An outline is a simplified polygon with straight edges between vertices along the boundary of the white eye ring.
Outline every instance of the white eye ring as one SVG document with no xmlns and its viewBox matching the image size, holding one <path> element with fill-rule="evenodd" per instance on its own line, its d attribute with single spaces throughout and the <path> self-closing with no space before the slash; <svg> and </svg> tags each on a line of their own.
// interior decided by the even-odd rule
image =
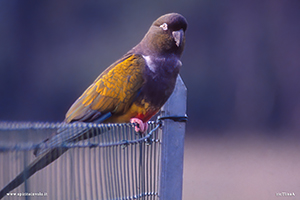
<svg viewBox="0 0 300 200">
<path fill-rule="evenodd" d="M 165 31 L 168 30 L 168 26 L 167 23 L 163 23 L 162 25 L 159 26 Z"/>
</svg>

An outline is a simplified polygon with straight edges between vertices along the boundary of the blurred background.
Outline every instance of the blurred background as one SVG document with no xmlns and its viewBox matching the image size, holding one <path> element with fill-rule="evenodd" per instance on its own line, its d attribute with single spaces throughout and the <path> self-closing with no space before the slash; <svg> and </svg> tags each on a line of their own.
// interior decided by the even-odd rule
<svg viewBox="0 0 300 200">
<path fill-rule="evenodd" d="M 181 75 L 188 89 L 188 109 L 189 121 L 187 125 L 183 199 L 275 199 L 279 192 L 292 192 L 300 196 L 300 159 L 299 155 L 300 105 L 300 1 L 292 0 L 261 0 L 231 1 L 211 0 L 161 1 L 74 1 L 1 0 L 0 8 L 0 120 L 11 121 L 62 121 L 66 112 L 71 105 L 102 71 L 138 43 L 156 18 L 168 12 L 178 12 L 185 16 L 188 22 L 186 47 L 182 59 L 183 64 Z"/>
</svg>

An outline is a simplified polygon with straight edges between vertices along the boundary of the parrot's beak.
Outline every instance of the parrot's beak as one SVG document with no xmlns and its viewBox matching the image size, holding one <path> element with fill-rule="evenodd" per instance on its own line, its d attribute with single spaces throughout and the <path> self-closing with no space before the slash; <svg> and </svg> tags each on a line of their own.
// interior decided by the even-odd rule
<svg viewBox="0 0 300 200">
<path fill-rule="evenodd" d="M 179 47 L 182 43 L 184 35 L 184 33 L 183 29 L 178 30 L 180 31 L 173 31 L 172 34 L 177 47 Z"/>
</svg>

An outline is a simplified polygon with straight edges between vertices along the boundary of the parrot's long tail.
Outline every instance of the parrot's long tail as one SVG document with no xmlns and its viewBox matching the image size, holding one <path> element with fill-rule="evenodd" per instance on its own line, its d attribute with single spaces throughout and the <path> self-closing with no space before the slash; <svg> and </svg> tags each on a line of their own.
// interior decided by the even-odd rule
<svg viewBox="0 0 300 200">
<path fill-rule="evenodd" d="M 55 135 L 49 139 L 48 139 L 43 142 L 35 149 L 34 154 L 37 158 L 28 166 L 14 179 L 0 191 L 0 200 L 8 193 L 23 183 L 27 179 L 33 175 L 33 174 L 42 169 L 54 161 L 58 158 L 69 149 L 63 144 L 74 142 L 76 142 L 90 138 L 100 134 L 104 132 L 103 130 L 96 131 L 88 127 L 83 123 L 77 123 L 77 126 L 74 122 L 71 129 L 69 125 L 63 126 L 58 129 Z"/>
<path fill-rule="evenodd" d="M 48 149 L 47 151 L 40 155 L 28 166 L 14 179 L 0 191 L 0 199 L 1 199 L 9 192 L 17 187 L 30 177 L 36 172 L 42 169 L 48 165 L 59 157 L 69 149 L 67 148 L 56 148 L 52 149 Z"/>
</svg>

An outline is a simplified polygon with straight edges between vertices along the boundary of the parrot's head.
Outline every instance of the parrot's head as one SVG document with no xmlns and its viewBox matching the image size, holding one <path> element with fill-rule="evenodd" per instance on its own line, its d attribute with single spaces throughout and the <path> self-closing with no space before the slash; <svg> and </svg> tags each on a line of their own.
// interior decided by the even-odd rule
<svg viewBox="0 0 300 200">
<path fill-rule="evenodd" d="M 141 42 L 143 49 L 151 52 L 151 54 L 158 55 L 163 55 L 172 54 L 176 55 L 180 57 L 183 51 L 185 43 L 185 32 L 187 28 L 187 22 L 185 18 L 181 15 L 177 13 L 170 13 L 162 16 L 155 20 L 151 26 L 149 30 Z"/>
</svg>

